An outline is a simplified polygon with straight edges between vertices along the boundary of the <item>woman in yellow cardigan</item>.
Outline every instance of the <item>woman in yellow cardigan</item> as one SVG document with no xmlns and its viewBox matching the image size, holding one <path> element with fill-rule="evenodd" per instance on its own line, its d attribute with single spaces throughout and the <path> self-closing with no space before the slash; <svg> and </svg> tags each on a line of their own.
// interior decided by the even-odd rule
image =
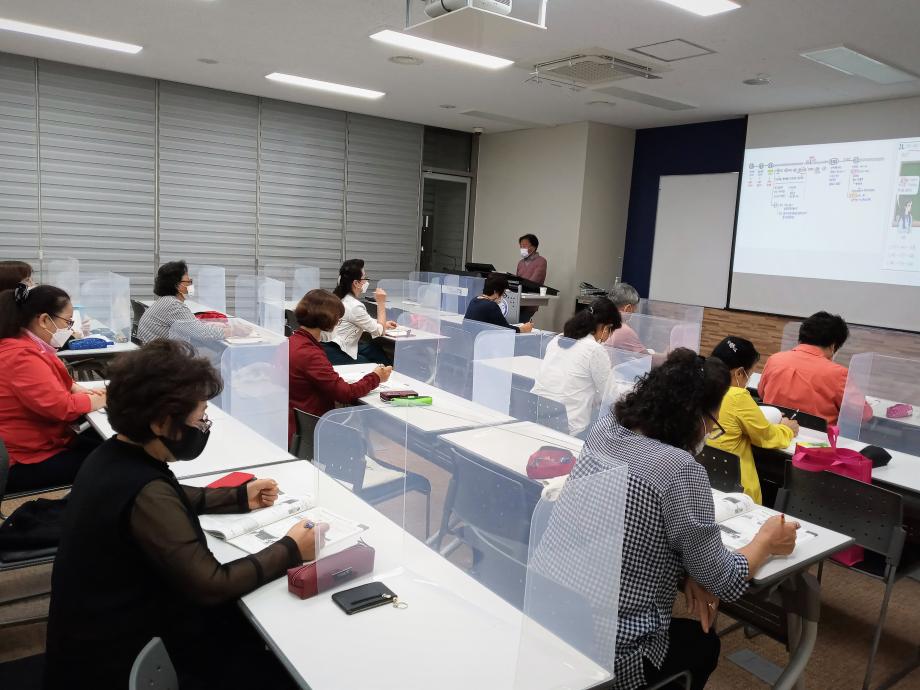
<svg viewBox="0 0 920 690">
<path fill-rule="evenodd" d="M 739 456 L 741 467 L 741 480 L 744 492 L 758 503 L 762 503 L 761 489 L 752 451 L 752 446 L 771 449 L 787 447 L 798 433 L 799 427 L 798 422 L 783 417 L 779 424 L 770 423 L 752 397 L 746 387 L 760 355 L 749 340 L 729 335 L 713 349 L 712 356 L 720 359 L 729 367 L 732 382 L 722 401 L 718 420 L 725 433 L 717 438 L 707 440 L 707 444 Z"/>
</svg>

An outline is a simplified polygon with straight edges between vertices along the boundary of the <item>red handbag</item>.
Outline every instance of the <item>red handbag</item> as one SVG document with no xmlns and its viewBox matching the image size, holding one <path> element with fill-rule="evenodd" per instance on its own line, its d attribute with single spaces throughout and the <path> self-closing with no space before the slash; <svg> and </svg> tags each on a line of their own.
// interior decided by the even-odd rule
<svg viewBox="0 0 920 690">
<path fill-rule="evenodd" d="M 551 446 L 543 446 L 531 455 L 528 461 L 526 469 L 528 478 L 540 480 L 549 479 L 570 474 L 577 458 L 568 450 Z"/>
<path fill-rule="evenodd" d="M 360 540 L 357 544 L 332 555 L 321 558 L 313 562 L 292 568 L 287 571 L 289 592 L 304 600 L 319 593 L 339 586 L 344 583 L 372 572 L 374 565 L 375 549 Z"/>
<path fill-rule="evenodd" d="M 840 428 L 828 424 L 827 431 L 830 448 L 813 448 L 797 446 L 792 460 L 793 466 L 806 471 L 828 471 L 866 483 L 872 483 L 872 461 L 858 451 L 836 447 Z M 847 566 L 855 565 L 864 559 L 864 549 L 860 546 L 853 546 L 833 554 L 833 559 Z"/>
</svg>

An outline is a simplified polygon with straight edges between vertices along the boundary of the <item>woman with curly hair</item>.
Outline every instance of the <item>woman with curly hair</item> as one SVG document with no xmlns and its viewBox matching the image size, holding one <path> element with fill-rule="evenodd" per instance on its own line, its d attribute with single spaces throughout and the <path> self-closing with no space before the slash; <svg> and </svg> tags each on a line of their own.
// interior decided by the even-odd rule
<svg viewBox="0 0 920 690">
<path fill-rule="evenodd" d="M 673 351 L 665 362 L 641 379 L 632 392 L 616 403 L 613 411 L 595 424 L 570 477 L 574 480 L 627 464 L 628 472 L 615 653 L 615 687 L 622 690 L 643 687 L 685 670 L 691 670 L 694 690 L 701 690 L 717 664 L 720 646 L 716 633 L 710 629 L 720 599 L 735 600 L 745 592 L 748 581 L 772 554 L 789 554 L 794 547 L 797 524 L 777 516 L 766 522 L 754 540 L 736 553 L 724 548 L 714 516 L 713 496 L 706 472 L 693 455 L 719 428 L 715 418 L 730 381 L 728 368 L 716 358 L 705 359 L 682 347 Z M 700 621 L 671 617 L 674 600 L 682 582 L 688 605 L 698 614 Z M 553 513 L 586 508 L 578 505 L 576 482 L 567 482 Z"/>
</svg>

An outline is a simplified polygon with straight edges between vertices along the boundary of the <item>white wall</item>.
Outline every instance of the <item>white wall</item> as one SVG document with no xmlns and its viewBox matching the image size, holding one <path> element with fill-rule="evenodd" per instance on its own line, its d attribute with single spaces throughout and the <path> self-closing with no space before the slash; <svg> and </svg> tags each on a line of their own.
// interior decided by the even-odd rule
<svg viewBox="0 0 920 690">
<path fill-rule="evenodd" d="M 633 154 L 634 131 L 593 123 L 583 122 L 555 127 L 483 135 L 480 140 L 475 222 L 472 255 L 474 261 L 493 263 L 497 269 L 514 272 L 519 258 L 518 237 L 528 232 L 536 234 L 540 240 L 540 253 L 548 259 L 547 284 L 561 291 L 560 300 L 539 311 L 535 320 L 539 326 L 561 330 L 562 325 L 573 312 L 578 283 L 582 280 L 611 284 L 619 268 L 618 257 L 622 257 Z"/>
</svg>

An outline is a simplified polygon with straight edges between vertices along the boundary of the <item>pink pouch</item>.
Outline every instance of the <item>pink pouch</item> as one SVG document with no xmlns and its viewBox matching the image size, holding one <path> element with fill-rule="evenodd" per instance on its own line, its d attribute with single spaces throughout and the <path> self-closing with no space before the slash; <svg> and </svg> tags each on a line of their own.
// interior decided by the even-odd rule
<svg viewBox="0 0 920 690">
<path fill-rule="evenodd" d="M 902 403 L 896 403 L 887 408 L 886 413 L 886 417 L 892 419 L 899 419 L 912 416 L 913 412 L 913 408 L 911 405 Z"/>
<path fill-rule="evenodd" d="M 857 451 L 851 449 L 837 448 L 839 430 L 838 426 L 828 425 L 827 433 L 831 448 L 808 448 L 798 445 L 792 460 L 793 466 L 806 471 L 828 471 L 866 483 L 871 483 L 872 475 L 872 461 Z M 851 566 L 864 560 L 864 548 L 859 546 L 853 546 L 835 553 L 831 558 L 845 565 Z"/>
</svg>

